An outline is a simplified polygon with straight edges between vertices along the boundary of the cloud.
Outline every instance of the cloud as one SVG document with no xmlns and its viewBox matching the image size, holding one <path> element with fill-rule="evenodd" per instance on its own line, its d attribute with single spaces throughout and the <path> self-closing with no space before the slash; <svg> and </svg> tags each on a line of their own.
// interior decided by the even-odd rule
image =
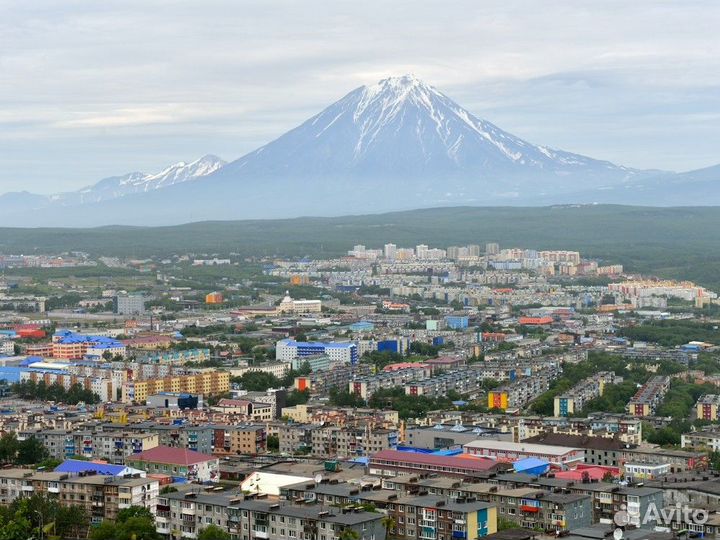
<svg viewBox="0 0 720 540">
<path fill-rule="evenodd" d="M 187 2 L 156 0 L 34 2 L 14 2 L 0 21 L 0 191 L 23 188 L 46 192 L 83 186 L 99 178 L 135 169 L 156 170 L 168 163 L 213 152 L 231 160 L 283 133 L 355 87 L 389 75 L 413 72 L 476 113 L 529 140 L 635 166 L 687 169 L 720 161 L 712 142 L 719 139 L 720 40 L 715 39 L 720 21 L 720 4 L 712 1 L 567 2 L 558 0 L 513 2 L 462 0 L 446 5 L 424 0 L 305 2 L 256 0 Z"/>
</svg>

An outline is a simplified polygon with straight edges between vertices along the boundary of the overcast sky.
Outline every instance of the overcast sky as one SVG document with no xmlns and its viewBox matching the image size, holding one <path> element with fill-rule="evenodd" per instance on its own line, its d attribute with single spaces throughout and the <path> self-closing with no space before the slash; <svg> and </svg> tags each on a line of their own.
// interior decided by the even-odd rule
<svg viewBox="0 0 720 540">
<path fill-rule="evenodd" d="M 323 1 L 112 1 L 0 0 L 0 192 L 23 189 L 43 193 L 79 188 L 108 176 L 133 171 L 155 172 L 170 163 L 214 153 L 230 161 L 282 134 L 356 87 L 389 76 L 412 72 L 476 114 L 527 140 L 634 167 L 686 170 L 720 163 L 720 1 L 511 1 L 331 0 Z"/>
</svg>

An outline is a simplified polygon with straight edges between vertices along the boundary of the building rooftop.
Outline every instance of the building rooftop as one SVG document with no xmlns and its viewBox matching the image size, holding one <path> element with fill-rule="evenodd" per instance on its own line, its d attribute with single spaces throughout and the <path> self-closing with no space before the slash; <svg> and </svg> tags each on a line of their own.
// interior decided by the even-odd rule
<svg viewBox="0 0 720 540">
<path fill-rule="evenodd" d="M 546 455 L 562 456 L 570 452 L 582 450 L 576 447 L 559 446 L 542 444 L 538 444 L 522 442 L 518 443 L 507 441 L 500 441 L 483 439 L 464 444 L 464 448 L 476 448 L 516 452 L 522 452 Z"/>
<path fill-rule="evenodd" d="M 133 455 L 127 458 L 128 461 L 144 461 L 154 463 L 163 463 L 177 465 L 190 465 L 210 461 L 218 461 L 217 457 L 182 448 L 176 448 L 164 446 L 159 446 Z"/>
<path fill-rule="evenodd" d="M 407 452 L 403 452 L 395 450 L 384 450 L 371 456 L 371 462 L 379 460 L 414 463 L 442 467 L 450 467 L 463 468 L 469 471 L 486 471 L 495 467 L 498 463 L 493 460 L 478 458 L 469 458 L 450 457 L 427 454 Z"/>
</svg>

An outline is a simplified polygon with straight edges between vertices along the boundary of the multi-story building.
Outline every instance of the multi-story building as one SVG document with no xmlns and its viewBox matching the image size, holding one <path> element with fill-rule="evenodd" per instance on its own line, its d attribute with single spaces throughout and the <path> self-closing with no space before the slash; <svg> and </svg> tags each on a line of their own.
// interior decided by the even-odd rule
<svg viewBox="0 0 720 540">
<path fill-rule="evenodd" d="M 670 386 L 670 377 L 666 376 L 652 376 L 636 393 L 627 404 L 628 413 L 637 417 L 644 417 L 654 415 L 657 407 L 662 401 Z"/>
<path fill-rule="evenodd" d="M 157 503 L 156 529 L 159 534 L 169 538 L 196 538 L 203 529 L 213 525 L 225 531 L 229 531 L 230 525 L 228 518 L 228 508 L 242 501 L 243 494 L 236 491 L 222 492 L 216 493 L 194 490 L 182 492 L 166 493 L 159 496 Z"/>
<path fill-rule="evenodd" d="M 490 476 L 484 481 L 462 481 L 455 478 L 418 476 L 387 478 L 383 479 L 383 487 L 396 490 L 409 495 L 428 493 L 435 496 L 473 498 L 493 503 L 499 506 L 498 516 L 505 520 L 513 521 L 520 526 L 529 514 L 518 510 L 514 513 L 508 509 L 517 506 L 518 498 L 527 499 L 543 499 L 542 494 L 567 494 L 588 498 L 591 522 L 612 524 L 615 513 L 624 505 L 628 508 L 641 510 L 643 516 L 651 503 L 659 509 L 664 504 L 662 489 L 642 487 L 624 487 L 605 482 L 582 483 L 556 478 L 551 475 L 539 477 L 527 474 L 509 473 L 502 473 Z M 585 523 L 588 507 L 585 502 L 581 502 L 582 518 L 579 511 L 566 520 L 566 527 L 575 527 L 574 519 L 581 518 Z M 557 501 L 557 509 L 563 514 L 568 509 L 563 501 Z M 539 525 L 554 530 L 552 522 Z M 656 523 L 649 522 L 641 525 L 651 529 Z M 570 509 L 575 510 L 575 500 L 570 499 Z M 339 490 L 335 485 L 333 491 L 337 494 Z M 321 484 L 318 489 L 324 489 Z"/>
<path fill-rule="evenodd" d="M 628 445 L 614 438 L 604 437 L 595 437 L 591 436 L 549 432 L 523 440 L 522 443 L 529 443 L 572 447 L 581 448 L 585 451 L 584 458 L 585 464 L 616 468 L 622 465 L 624 451 Z"/>
<path fill-rule="evenodd" d="M 270 421 L 274 419 L 272 412 L 272 406 L 268 403 L 257 403 L 249 400 L 241 399 L 231 399 L 223 398 L 216 405 L 211 408 L 212 410 L 222 412 L 240 415 L 250 421 Z"/>
<path fill-rule="evenodd" d="M 340 538 L 351 537 L 360 540 L 384 540 L 386 532 L 383 523 L 383 515 L 379 513 L 319 506 L 297 505 L 282 501 L 277 502 L 259 499 L 247 499 L 228 507 L 229 530 L 232 538 L 239 540 L 270 539 L 275 540 L 292 540 L 296 539 L 315 540 L 336 540 Z M 349 534 L 344 531 L 354 531 Z"/>
<path fill-rule="evenodd" d="M 631 417 L 624 417 L 620 415 L 610 415 L 594 413 L 591 417 L 585 418 L 561 417 L 525 417 L 518 420 L 517 425 L 511 427 L 516 442 L 548 433 L 558 433 L 572 435 L 598 436 L 606 438 L 616 438 L 625 444 L 638 445 L 642 443 L 642 423 L 640 419 Z"/>
<path fill-rule="evenodd" d="M 124 431 L 112 431 L 106 432 L 104 431 L 93 434 L 90 439 L 83 439 L 84 450 L 86 448 L 89 441 L 92 445 L 92 457 L 106 460 L 111 463 L 118 464 L 125 464 L 126 460 L 142 452 L 155 448 L 159 446 L 159 439 L 158 434 L 150 432 Z"/>
<path fill-rule="evenodd" d="M 716 394 L 705 394 L 700 397 L 695 405 L 696 413 L 696 418 L 699 420 L 705 420 L 714 422 L 720 420 L 719 412 L 720 404 L 720 395 Z"/>
<path fill-rule="evenodd" d="M 211 356 L 210 349 L 204 348 L 195 348 L 186 350 L 166 351 L 149 353 L 142 356 L 138 361 L 144 364 L 151 363 L 181 365 L 190 362 L 203 362 L 209 360 Z"/>
<path fill-rule="evenodd" d="M 377 391 L 381 389 L 387 389 L 399 386 L 404 386 L 409 383 L 422 380 L 431 375 L 432 367 L 421 364 L 406 363 L 399 366 L 396 365 L 394 369 L 373 375 L 359 377 L 350 381 L 348 385 L 348 391 L 365 399 L 369 399 Z"/>
<path fill-rule="evenodd" d="M 356 343 L 352 342 L 300 342 L 289 339 L 284 339 L 276 342 L 276 359 L 285 362 L 291 362 L 295 359 L 320 355 L 324 355 L 329 357 L 331 363 L 348 364 L 356 364 L 359 359 L 358 348 Z"/>
<path fill-rule="evenodd" d="M 276 311 L 281 314 L 284 313 L 300 314 L 313 313 L 320 313 L 322 310 L 322 300 L 311 300 L 303 299 L 297 300 L 290 298 L 288 291 L 285 296 L 281 301 Z"/>
<path fill-rule="evenodd" d="M 717 425 L 700 430 L 687 433 L 681 435 L 681 447 L 684 449 L 720 451 L 720 430 L 718 430 Z"/>
<path fill-rule="evenodd" d="M 284 407 L 287 395 L 287 391 L 283 388 L 279 389 L 269 389 L 264 392 L 256 391 L 250 392 L 244 391 L 232 392 L 235 396 L 250 400 L 256 403 L 262 403 L 270 405 L 272 418 L 278 418 L 283 407 Z"/>
<path fill-rule="evenodd" d="M 501 462 L 512 462 L 530 457 L 537 458 L 562 468 L 573 468 L 585 461 L 585 451 L 580 448 L 529 443 L 522 442 L 518 443 L 507 441 L 500 441 L 481 439 L 463 445 L 463 452 L 475 456 L 487 458 Z"/>
<path fill-rule="evenodd" d="M 56 383 L 66 389 L 70 389 L 74 385 L 78 384 L 84 389 L 89 390 L 98 396 L 101 401 L 106 402 L 116 400 L 117 390 L 119 387 L 118 380 L 110 378 L 76 375 L 65 369 L 59 369 L 47 363 L 35 363 L 33 367 L 20 370 L 20 382 L 32 381 L 36 383 L 41 382 L 48 386 Z"/>
<path fill-rule="evenodd" d="M 59 330 L 52 337 L 52 341 L 51 345 L 53 358 L 70 360 L 75 359 L 81 359 L 87 356 L 99 359 L 106 353 L 112 357 L 117 356 L 125 356 L 126 348 L 125 344 L 115 339 L 104 336 L 78 334 L 68 330 Z"/>
<path fill-rule="evenodd" d="M 135 454 L 126 459 L 127 464 L 150 473 L 165 474 L 191 481 L 202 482 L 217 482 L 219 478 L 219 461 L 217 457 L 196 452 L 190 450 L 161 446 Z"/>
<path fill-rule="evenodd" d="M 348 387 L 348 383 L 355 378 L 369 375 L 371 372 L 371 367 L 367 364 L 358 364 L 354 366 L 337 366 L 325 371 L 311 373 L 308 375 L 295 378 L 294 384 L 294 388 L 298 390 L 308 390 L 313 394 L 323 394 L 329 392 L 331 388 L 344 389 Z"/>
<path fill-rule="evenodd" d="M 669 472 L 673 473 L 685 471 L 702 470 L 707 470 L 708 466 L 708 456 L 706 452 L 699 451 L 674 450 L 657 447 L 641 447 L 627 448 L 622 450 L 621 464 L 632 463 L 637 465 L 642 464 L 669 464 L 670 468 Z"/>
<path fill-rule="evenodd" d="M 18 498 L 31 496 L 35 493 L 54 495 L 59 504 L 65 506 L 82 506 L 94 524 L 107 520 L 114 520 L 120 510 L 134 506 L 145 507 L 155 515 L 159 488 L 159 480 L 150 478 L 123 478 L 111 476 L 99 475 L 71 476 L 66 473 L 54 472 L 38 472 L 31 469 L 0 469 L 0 504 L 8 505 Z"/>
<path fill-rule="evenodd" d="M 494 379 L 495 372 L 490 369 L 477 369 L 473 367 L 461 368 L 446 372 L 434 377 L 421 380 L 415 380 L 404 385 L 404 390 L 407 395 L 416 396 L 421 395 L 431 397 L 436 397 L 447 396 L 449 391 L 453 391 L 459 394 L 472 396 L 478 393 L 482 390 L 484 381 L 488 379 Z"/>
<path fill-rule="evenodd" d="M 157 379 L 151 379 L 125 382 L 122 387 L 122 402 L 127 403 L 145 403 L 149 395 L 165 392 L 181 392 L 194 394 L 213 395 L 227 393 L 230 388 L 230 373 L 223 371 L 209 371 L 191 375 L 182 375 Z"/>
<path fill-rule="evenodd" d="M 601 372 L 583 380 L 564 393 L 559 395 L 554 398 L 554 416 L 567 416 L 581 411 L 587 402 L 603 395 L 606 384 L 618 384 L 623 381 L 621 377 L 616 377 L 614 372 Z"/>
<path fill-rule="evenodd" d="M 115 313 L 122 315 L 136 315 L 144 313 L 145 309 L 145 299 L 140 295 L 120 294 L 122 295 L 116 295 L 113 299 L 113 309 Z"/>
<path fill-rule="evenodd" d="M 279 451 L 282 454 L 309 453 L 312 448 L 312 431 L 321 427 L 309 424 L 296 424 L 290 423 L 280 425 L 278 429 Z"/>
<path fill-rule="evenodd" d="M 544 373 L 537 373 L 530 377 L 523 377 L 515 381 L 488 392 L 487 404 L 489 409 L 499 409 L 504 410 L 521 408 L 550 388 L 550 384 L 559 374 L 559 369 L 550 369 Z"/>
<path fill-rule="evenodd" d="M 387 532 L 393 537 L 406 540 L 441 539 L 475 540 L 497 531 L 498 514 L 496 505 L 482 501 L 463 498 L 448 499 L 430 495 L 420 496 L 403 496 L 388 490 L 360 492 L 360 501 L 371 503 L 385 511 L 392 520 L 393 529 Z"/>
<path fill-rule="evenodd" d="M 512 468 L 510 464 L 500 462 L 489 459 L 468 459 L 419 453 L 405 452 L 394 450 L 385 450 L 370 456 L 369 469 L 370 474 L 383 477 L 392 477 L 424 473 L 426 474 L 435 473 L 453 477 L 468 478 L 482 477 L 492 471 L 506 470 Z"/>
</svg>

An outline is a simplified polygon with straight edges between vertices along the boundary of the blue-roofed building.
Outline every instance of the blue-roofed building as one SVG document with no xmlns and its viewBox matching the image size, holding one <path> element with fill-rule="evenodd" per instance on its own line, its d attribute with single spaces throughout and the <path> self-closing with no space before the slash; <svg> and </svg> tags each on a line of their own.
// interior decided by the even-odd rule
<svg viewBox="0 0 720 540">
<path fill-rule="evenodd" d="M 89 472 L 101 475 L 121 477 L 136 475 L 140 475 L 140 477 L 146 477 L 145 471 L 123 465 L 119 465 L 89 461 L 68 459 L 53 470 L 56 472 L 66 473 L 72 475 L 78 475 Z"/>
<path fill-rule="evenodd" d="M 20 382 L 20 374 L 21 370 L 20 367 L 12 366 L 0 366 L 0 380 L 5 380 L 9 384 L 11 384 Z"/>
<path fill-rule="evenodd" d="M 28 367 L 34 363 L 43 362 L 44 358 L 37 356 L 28 356 L 17 365 L 20 367 Z"/>
<path fill-rule="evenodd" d="M 96 360 L 102 359 L 103 354 L 107 353 L 112 356 L 118 355 L 124 357 L 126 349 L 124 344 L 119 340 L 105 336 L 79 334 L 68 330 L 59 330 L 53 334 L 52 340 L 53 346 L 53 356 L 57 358 L 74 359 L 87 358 L 85 359 Z"/>
<path fill-rule="evenodd" d="M 291 362 L 296 359 L 301 358 L 320 355 L 327 355 L 332 363 L 356 364 L 359 359 L 358 348 L 356 343 L 352 342 L 300 342 L 289 339 L 285 339 L 276 342 L 276 359 L 285 362 Z"/>
<path fill-rule="evenodd" d="M 513 466 L 515 472 L 528 474 L 536 476 L 546 473 L 551 465 L 548 462 L 537 458 L 530 457 L 516 461 Z"/>
<path fill-rule="evenodd" d="M 366 332 L 374 330 L 374 323 L 367 321 L 360 321 L 349 325 L 350 330 L 354 332 Z"/>
</svg>

